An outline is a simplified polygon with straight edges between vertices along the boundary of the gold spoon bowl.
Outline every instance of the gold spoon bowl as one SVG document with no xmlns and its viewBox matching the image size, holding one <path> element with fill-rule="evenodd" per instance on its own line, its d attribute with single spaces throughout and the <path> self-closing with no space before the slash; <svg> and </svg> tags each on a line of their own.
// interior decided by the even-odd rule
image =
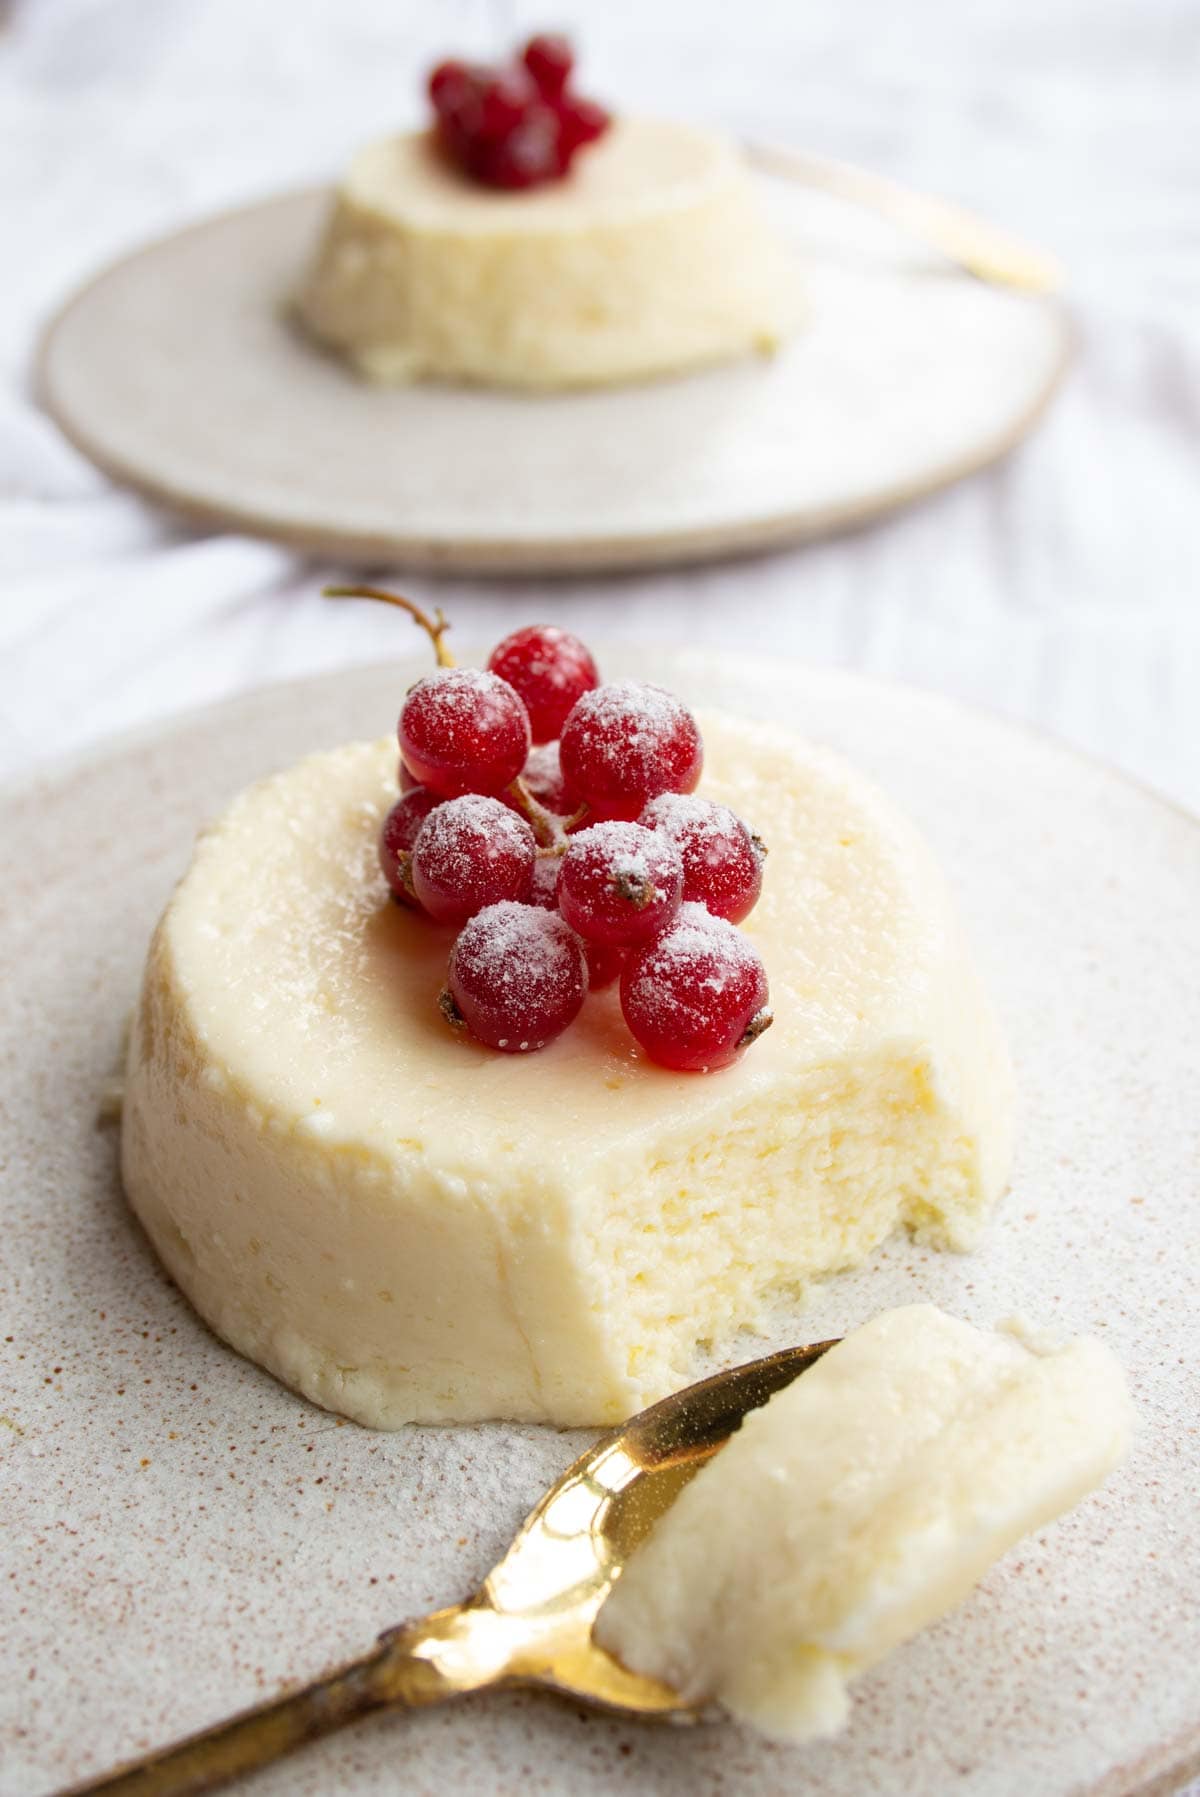
<svg viewBox="0 0 1200 1797">
<path fill-rule="evenodd" d="M 832 1341 L 773 1354 L 701 1381 L 670 1396 L 603 1437 L 571 1466 L 531 1512 L 502 1561 L 469 1600 L 385 1632 L 365 1655 L 337 1666 L 310 1683 L 70 1791 L 61 1797 L 175 1797 L 208 1790 L 276 1759 L 375 1710 L 425 1707 L 480 1690 L 506 1686 L 541 1687 L 627 1716 L 693 1719 L 694 1713 L 673 1689 L 625 1668 L 591 1639 L 596 1614 L 628 1558 L 689 1480 L 735 1431 L 744 1417 L 817 1361 Z"/>
</svg>

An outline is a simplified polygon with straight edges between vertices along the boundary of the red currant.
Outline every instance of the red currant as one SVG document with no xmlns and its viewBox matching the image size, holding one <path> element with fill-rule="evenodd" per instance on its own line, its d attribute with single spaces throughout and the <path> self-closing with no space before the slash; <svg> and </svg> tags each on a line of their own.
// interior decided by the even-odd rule
<svg viewBox="0 0 1200 1797">
<path fill-rule="evenodd" d="M 559 908 L 569 925 L 587 941 L 624 946 L 647 941 L 661 932 L 679 909 L 683 880 L 683 865 L 678 851 L 669 838 L 632 822 L 610 821 L 597 824 L 572 837 L 563 856 L 558 889 Z"/>
<path fill-rule="evenodd" d="M 559 746 L 556 741 L 536 745 L 531 751 L 521 775 L 529 792 L 536 801 L 557 816 L 565 817 L 578 808 L 578 800 L 571 792 L 562 775 Z"/>
<path fill-rule="evenodd" d="M 537 93 L 532 84 L 517 71 L 500 70 L 481 81 L 477 91 L 479 113 L 478 136 L 495 141 L 503 140 L 520 124 Z"/>
<path fill-rule="evenodd" d="M 471 793 L 437 805 L 420 829 L 412 849 L 411 885 L 422 908 L 437 921 L 459 923 L 499 900 L 524 900 L 530 892 L 536 855 L 535 839 L 529 825 L 497 799 Z"/>
<path fill-rule="evenodd" d="M 665 791 L 692 792 L 699 779 L 704 759 L 700 734 L 690 710 L 661 687 L 623 680 L 582 695 L 564 725 L 559 748 L 564 777 L 597 818 L 637 819 L 650 799 Z"/>
<path fill-rule="evenodd" d="M 407 694 L 399 719 L 398 734 L 402 758 L 416 779 L 444 799 L 475 791 L 494 795 L 506 788 L 523 768 L 530 745 L 529 721 L 522 701 L 508 684 L 489 672 L 442 668 L 418 681 Z"/>
<path fill-rule="evenodd" d="M 671 1070 L 706 1072 L 726 1067 L 770 1025 L 768 984 L 762 960 L 748 938 L 727 921 L 714 917 L 697 903 L 683 904 L 674 923 L 655 940 L 630 954 L 621 976 L 621 1006 L 630 1031 L 652 1059 Z"/>
<path fill-rule="evenodd" d="M 465 925 L 452 950 L 442 1008 L 451 1023 L 467 1025 L 475 1037 L 487 1046 L 511 1053 L 536 1051 L 563 1031 L 577 1016 L 587 991 L 587 969 L 582 946 L 559 915 L 534 905 L 506 902 L 487 906 Z"/>
<path fill-rule="evenodd" d="M 567 166 L 558 114 L 546 102 L 536 101 L 527 106 L 518 122 L 501 138 L 491 139 L 478 135 L 471 143 L 468 164 L 469 172 L 484 184 L 506 189 L 519 190 L 542 184 L 563 174 Z"/>
<path fill-rule="evenodd" d="M 584 941 L 583 946 L 588 969 L 589 991 L 598 991 L 611 986 L 621 973 L 629 952 L 625 947 Z"/>
<path fill-rule="evenodd" d="M 528 902 L 552 911 L 558 910 L 558 885 L 562 859 L 554 854 L 540 854 L 536 857 Z"/>
<path fill-rule="evenodd" d="M 435 109 L 439 112 L 452 109 L 459 104 L 471 86 L 471 74 L 466 65 L 455 59 L 447 59 L 436 66 L 429 75 L 427 86 L 429 97 Z"/>
<path fill-rule="evenodd" d="M 569 42 L 562 36 L 555 34 L 539 34 L 530 39 L 522 53 L 522 62 L 543 94 L 550 98 L 560 95 L 566 86 L 574 66 L 574 58 Z"/>
<path fill-rule="evenodd" d="M 573 157 L 577 150 L 599 139 L 609 127 L 611 119 L 607 111 L 597 103 L 575 95 L 565 95 L 559 105 L 561 139 L 568 158 Z"/>
<path fill-rule="evenodd" d="M 579 697 L 598 686 L 599 676 L 593 656 L 579 638 L 556 626 L 532 625 L 513 632 L 494 649 L 487 665 L 490 671 L 509 683 L 520 696 L 528 710 L 534 744 L 544 744 L 558 738 L 565 721 Z"/>
<path fill-rule="evenodd" d="M 683 859 L 683 900 L 701 902 L 712 914 L 738 924 L 753 908 L 761 892 L 764 846 L 731 808 L 691 795 L 664 793 L 650 802 L 641 815 L 641 825 L 670 837 Z"/>
<path fill-rule="evenodd" d="M 408 876 L 412 847 L 427 817 L 441 802 L 425 788 L 415 785 L 390 808 L 381 829 L 379 847 L 380 864 L 392 894 L 399 902 L 411 905 L 414 901 L 408 882 Z"/>
</svg>

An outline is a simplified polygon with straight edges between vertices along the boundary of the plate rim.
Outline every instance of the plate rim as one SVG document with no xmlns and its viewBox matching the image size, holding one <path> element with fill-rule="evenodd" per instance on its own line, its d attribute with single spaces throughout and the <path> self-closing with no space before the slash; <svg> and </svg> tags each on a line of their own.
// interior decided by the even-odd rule
<svg viewBox="0 0 1200 1797">
<path fill-rule="evenodd" d="M 198 498 L 108 449 L 72 416 L 70 397 L 57 389 L 52 369 L 57 335 L 101 286 L 133 263 L 164 253 L 179 241 L 243 217 L 336 192 L 331 183 L 308 183 L 212 211 L 175 229 L 150 236 L 111 258 L 66 295 L 40 330 L 33 350 L 32 381 L 35 400 L 79 453 L 110 478 L 193 526 L 237 532 L 281 544 L 298 552 L 360 567 L 395 565 L 416 572 L 517 578 L 629 572 L 713 563 L 772 551 L 856 530 L 939 493 L 1005 458 L 1029 436 L 1055 400 L 1075 359 L 1080 334 L 1073 313 L 1063 296 L 1036 295 L 1057 336 L 1055 361 L 1039 392 L 1005 427 L 980 438 L 973 450 L 929 473 L 878 488 L 874 495 L 816 508 L 793 508 L 718 526 L 564 538 L 443 537 L 417 531 L 380 534 L 272 519 L 268 513 Z M 797 176 L 772 177 L 806 186 Z M 952 278 L 973 280 L 963 271 Z"/>
</svg>

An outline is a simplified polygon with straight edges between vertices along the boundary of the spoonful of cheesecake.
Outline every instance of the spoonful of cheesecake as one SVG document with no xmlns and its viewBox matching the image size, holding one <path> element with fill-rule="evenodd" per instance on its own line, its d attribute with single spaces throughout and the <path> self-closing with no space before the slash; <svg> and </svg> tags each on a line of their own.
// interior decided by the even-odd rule
<svg viewBox="0 0 1200 1797">
<path fill-rule="evenodd" d="M 211 1789 L 382 1708 L 422 1708 L 491 1687 L 532 1685 L 633 1717 L 692 1719 L 710 1702 L 786 1741 L 835 1732 L 846 1720 L 848 1680 L 962 1598 L 1001 1552 L 1084 1495 L 1122 1456 L 1131 1417 L 1121 1369 L 1106 1348 L 1087 1338 L 1054 1348 L 1022 1331 L 985 1332 L 920 1304 L 883 1313 L 843 1340 L 790 1349 L 721 1373 L 668 1397 L 602 1438 L 567 1470 L 531 1513 L 503 1560 L 467 1601 L 385 1632 L 369 1651 L 300 1688 L 73 1790 L 68 1797 L 175 1797 Z"/>
</svg>

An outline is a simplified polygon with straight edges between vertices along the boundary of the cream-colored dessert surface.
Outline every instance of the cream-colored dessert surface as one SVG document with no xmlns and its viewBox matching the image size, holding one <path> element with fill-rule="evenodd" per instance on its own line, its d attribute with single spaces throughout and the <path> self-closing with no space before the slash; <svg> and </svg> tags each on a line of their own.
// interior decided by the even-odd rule
<svg viewBox="0 0 1200 1797">
<path fill-rule="evenodd" d="M 430 133 L 402 134 L 367 145 L 353 158 L 343 186 L 354 202 L 406 222 L 425 222 L 485 233 L 589 227 L 605 221 L 615 211 L 622 216 L 647 206 L 656 208 L 694 202 L 698 191 L 716 181 L 745 179 L 733 144 L 710 132 L 654 118 L 619 117 L 602 140 L 580 155 L 564 179 L 518 192 L 482 187 L 467 178 L 440 152 Z"/>
<path fill-rule="evenodd" d="M 895 1042 L 910 1048 L 914 1002 L 923 1016 L 930 996 L 921 944 L 940 946 L 951 924 L 941 876 L 914 831 L 840 761 L 783 733 L 704 716 L 707 763 L 702 792 L 736 808 L 766 840 L 769 849 L 762 899 L 742 927 L 763 954 L 770 981 L 775 1025 L 733 1069 L 721 1075 L 685 1077 L 657 1068 L 636 1049 L 620 1016 L 615 990 L 590 998 L 576 1025 L 533 1059 L 495 1054 L 449 1032 L 436 1003 L 454 933 L 387 902 L 375 852 L 378 822 L 396 794 L 394 743 L 352 744 L 234 805 L 199 854 L 170 919 L 172 949 L 198 1032 L 217 1044 L 231 1080 L 243 1079 L 324 1141 L 395 1151 L 434 1149 L 445 1169 L 486 1177 L 496 1154 L 517 1155 L 530 1178 L 542 1168 L 577 1179 L 640 1126 L 705 1125 L 793 1069 Z"/>
</svg>

